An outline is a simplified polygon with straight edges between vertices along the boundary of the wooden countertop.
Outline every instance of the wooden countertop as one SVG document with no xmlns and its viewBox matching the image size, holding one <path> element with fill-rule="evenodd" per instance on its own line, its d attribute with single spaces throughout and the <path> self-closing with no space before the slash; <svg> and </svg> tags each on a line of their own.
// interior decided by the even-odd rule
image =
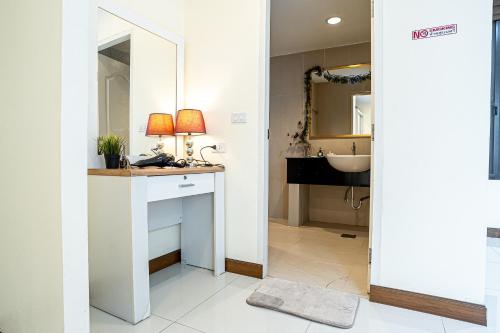
<svg viewBox="0 0 500 333">
<path fill-rule="evenodd" d="M 196 167 L 188 168 L 190 167 L 183 168 L 167 167 L 163 168 L 153 167 L 142 168 L 120 169 L 88 169 L 88 175 L 105 176 L 131 177 L 138 176 L 159 176 L 176 175 L 195 174 L 206 173 L 225 172 L 225 167 L 213 166 L 215 167 Z"/>
</svg>

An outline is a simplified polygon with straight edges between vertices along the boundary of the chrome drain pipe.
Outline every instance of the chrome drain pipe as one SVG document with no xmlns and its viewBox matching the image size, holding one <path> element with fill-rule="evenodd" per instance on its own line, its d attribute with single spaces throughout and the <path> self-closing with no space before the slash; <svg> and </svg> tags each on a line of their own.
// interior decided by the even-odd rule
<svg viewBox="0 0 500 333">
<path fill-rule="evenodd" d="M 362 206 L 364 201 L 369 199 L 370 197 L 369 195 L 364 197 L 360 198 L 356 204 L 356 202 L 354 198 L 354 186 L 351 186 L 346 189 L 344 197 L 344 202 L 349 205 L 350 205 L 352 209 L 357 210 L 359 210 Z M 349 195 L 350 193 L 350 197 L 349 199 Z"/>
</svg>

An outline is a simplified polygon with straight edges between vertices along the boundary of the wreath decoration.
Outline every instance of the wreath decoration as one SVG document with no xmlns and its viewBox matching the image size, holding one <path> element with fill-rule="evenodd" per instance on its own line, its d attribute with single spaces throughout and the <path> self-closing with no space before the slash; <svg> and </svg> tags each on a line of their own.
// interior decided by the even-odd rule
<svg viewBox="0 0 500 333">
<path fill-rule="evenodd" d="M 330 73 L 328 70 L 324 70 L 321 66 L 313 66 L 304 73 L 304 93 L 305 97 L 304 106 L 304 120 L 297 123 L 298 130 L 291 136 L 295 145 L 304 145 L 310 148 L 310 144 L 308 138 L 311 122 L 312 109 L 311 104 L 312 76 L 314 74 L 321 76 L 329 82 L 336 84 L 357 84 L 371 79 L 371 72 L 364 74 L 343 76 Z"/>
</svg>

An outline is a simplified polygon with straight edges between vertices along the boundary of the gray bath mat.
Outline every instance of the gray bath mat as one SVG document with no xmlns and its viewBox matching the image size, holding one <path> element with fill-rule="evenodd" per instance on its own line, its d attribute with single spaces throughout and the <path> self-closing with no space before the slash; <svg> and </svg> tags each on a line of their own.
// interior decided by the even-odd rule
<svg viewBox="0 0 500 333">
<path fill-rule="evenodd" d="M 275 278 L 268 278 L 263 281 L 259 288 L 247 298 L 247 303 L 251 305 L 278 311 L 293 315 L 324 324 L 341 328 L 350 328 L 353 326 L 359 303 L 359 297 L 351 294 L 341 292 L 331 289 L 322 288 Z"/>
</svg>

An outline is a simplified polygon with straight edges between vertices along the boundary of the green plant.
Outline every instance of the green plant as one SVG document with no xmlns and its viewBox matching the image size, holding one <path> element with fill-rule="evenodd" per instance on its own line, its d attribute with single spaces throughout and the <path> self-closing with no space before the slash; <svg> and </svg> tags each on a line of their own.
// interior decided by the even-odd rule
<svg viewBox="0 0 500 333">
<path fill-rule="evenodd" d="M 125 146 L 125 139 L 116 135 L 109 135 L 107 136 L 99 136 L 97 140 L 97 146 L 98 154 L 100 155 L 104 154 L 105 155 L 120 155 L 123 153 Z"/>
</svg>

